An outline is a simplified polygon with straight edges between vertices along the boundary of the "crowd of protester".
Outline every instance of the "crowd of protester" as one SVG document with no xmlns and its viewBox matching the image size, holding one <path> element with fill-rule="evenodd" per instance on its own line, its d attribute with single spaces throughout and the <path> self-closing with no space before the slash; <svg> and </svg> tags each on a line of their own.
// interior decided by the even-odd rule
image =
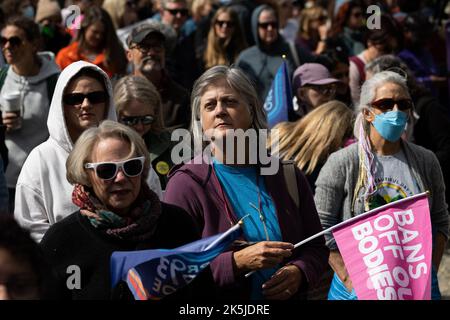
<svg viewBox="0 0 450 320">
<path fill-rule="evenodd" d="M 133 299 L 124 281 L 112 289 L 108 264 L 112 252 L 175 247 L 223 232 L 245 217 L 242 238 L 220 255 L 191 283 L 168 299 L 307 299 L 358 300 L 342 257 L 331 233 L 315 239 L 296 249 L 293 245 L 345 220 L 397 199 L 428 191 L 433 242 L 432 263 L 432 299 L 441 299 L 437 275 L 449 234 L 450 170 L 450 122 L 448 64 L 450 38 L 444 24 L 450 20 L 449 1 L 365 0 L 7 0 L 0 2 L 0 111 L 0 299 Z M 264 103 L 281 64 L 285 63 L 289 78 L 293 109 L 288 110 L 288 121 L 274 125 L 262 151 L 280 167 L 275 174 L 263 175 L 263 161 L 251 162 L 253 148 L 248 139 L 243 145 L 223 146 L 230 129 L 261 132 L 269 128 Z M 179 143 L 171 138 L 175 131 L 189 133 L 186 145 L 195 151 L 181 163 L 174 158 Z M 67 266 L 78 265 L 82 270 L 81 289 L 67 288 Z M 243 150 L 244 163 L 237 166 L 231 150 Z M 375 4 L 381 12 L 375 15 L 378 26 L 370 26 L 375 17 L 365 9 Z M 198 153 L 197 146 L 210 148 L 210 157 Z M 399 181 L 390 190 L 387 182 Z"/>
</svg>

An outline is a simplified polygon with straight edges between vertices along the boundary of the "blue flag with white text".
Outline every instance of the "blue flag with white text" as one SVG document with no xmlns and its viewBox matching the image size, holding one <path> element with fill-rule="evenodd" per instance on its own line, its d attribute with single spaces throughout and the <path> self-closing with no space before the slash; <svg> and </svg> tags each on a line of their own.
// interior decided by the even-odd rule
<svg viewBox="0 0 450 320">
<path fill-rule="evenodd" d="M 280 122 L 288 121 L 288 111 L 293 109 L 292 96 L 292 92 L 289 74 L 287 66 L 286 61 L 283 61 L 276 74 L 271 87 L 267 96 L 264 104 L 264 108 L 267 112 L 268 124 L 269 128 L 271 128 Z"/>
<path fill-rule="evenodd" d="M 159 249 L 121 252 L 119 251 L 113 252 L 110 263 L 111 279 L 111 284 L 113 288 L 122 280 L 127 282 L 129 288 L 133 294 L 136 300 L 159 300 L 183 287 L 188 284 L 205 268 L 209 265 L 211 261 L 228 248 L 241 234 L 240 222 L 223 233 L 196 241 L 174 249 Z"/>
</svg>

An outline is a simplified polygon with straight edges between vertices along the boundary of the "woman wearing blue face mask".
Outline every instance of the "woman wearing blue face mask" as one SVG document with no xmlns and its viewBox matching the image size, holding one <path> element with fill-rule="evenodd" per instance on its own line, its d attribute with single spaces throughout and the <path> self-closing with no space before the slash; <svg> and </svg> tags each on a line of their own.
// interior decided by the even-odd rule
<svg viewBox="0 0 450 320">
<path fill-rule="evenodd" d="M 390 71 L 384 71 L 376 74 L 364 83 L 361 90 L 361 98 L 358 108 L 359 112 L 355 125 L 355 134 L 359 142 L 331 155 L 322 169 L 316 182 L 315 203 L 324 229 L 328 228 L 352 217 L 393 201 L 426 191 L 430 191 L 429 203 L 433 235 L 432 269 L 432 299 L 441 299 L 437 281 L 437 273 L 448 236 L 449 219 L 445 198 L 443 177 L 437 158 L 432 152 L 402 139 L 408 118 L 412 116 L 413 104 L 404 78 L 398 74 Z M 340 300 L 357 299 L 350 277 L 332 235 L 328 234 L 326 238 L 330 253 L 329 262 L 335 273 L 328 298 L 332 300 Z"/>
</svg>

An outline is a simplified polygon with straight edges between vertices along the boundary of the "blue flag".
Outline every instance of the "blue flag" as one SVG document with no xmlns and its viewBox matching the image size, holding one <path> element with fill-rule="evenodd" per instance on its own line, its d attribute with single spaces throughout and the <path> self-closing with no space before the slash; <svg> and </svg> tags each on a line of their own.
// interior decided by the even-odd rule
<svg viewBox="0 0 450 320">
<path fill-rule="evenodd" d="M 126 281 L 136 300 L 158 300 L 174 292 L 188 284 L 205 268 L 209 265 L 212 260 L 229 247 L 231 243 L 241 235 L 241 221 L 223 233 L 196 241 L 174 249 L 159 249 L 135 251 L 123 252 L 113 252 L 110 263 L 111 273 L 111 284 L 113 288 L 117 285 L 120 280 Z"/>
<path fill-rule="evenodd" d="M 272 84 L 271 88 L 266 98 L 264 105 L 264 109 L 266 110 L 268 119 L 268 124 L 269 128 L 271 128 L 280 122 L 288 121 L 288 112 L 293 109 L 292 98 L 292 92 L 290 80 L 287 65 L 284 60 L 277 72 Z"/>
</svg>

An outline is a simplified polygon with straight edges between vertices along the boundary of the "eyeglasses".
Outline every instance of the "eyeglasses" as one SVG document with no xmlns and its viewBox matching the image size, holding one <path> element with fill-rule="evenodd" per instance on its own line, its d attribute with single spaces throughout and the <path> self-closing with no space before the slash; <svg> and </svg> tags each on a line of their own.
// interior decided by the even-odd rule
<svg viewBox="0 0 450 320">
<path fill-rule="evenodd" d="M 263 29 L 268 29 L 269 26 L 273 27 L 271 28 L 273 29 L 277 29 L 278 27 L 278 22 L 261 22 L 263 23 L 258 23 L 258 26 Z"/>
<path fill-rule="evenodd" d="M 222 20 L 224 21 L 218 20 L 214 23 L 221 28 L 226 27 L 224 26 L 229 27 L 231 28 L 234 27 L 234 23 L 232 21 L 228 21 Z"/>
<path fill-rule="evenodd" d="M 9 38 L 3 37 L 0 38 L 0 43 L 1 47 L 3 47 L 9 42 L 12 47 L 16 47 L 20 46 L 23 42 L 23 41 L 20 37 L 16 36 L 14 36 Z"/>
<path fill-rule="evenodd" d="M 404 111 L 411 109 L 413 107 L 413 103 L 411 99 L 403 99 L 395 100 L 391 98 L 385 98 L 387 99 L 382 99 L 372 102 L 371 105 L 376 108 L 380 110 L 385 111 L 391 110 L 393 109 L 396 104 L 399 110 Z"/>
<path fill-rule="evenodd" d="M 149 54 L 150 50 L 154 50 L 158 52 L 159 52 L 163 49 L 163 45 L 160 43 L 144 43 L 146 44 L 142 44 L 131 47 L 130 49 L 135 49 L 139 50 L 143 55 Z"/>
<path fill-rule="evenodd" d="M 336 86 L 334 85 L 317 85 L 313 86 L 307 86 L 310 88 L 323 95 L 327 96 L 331 96 L 335 94 L 336 92 Z"/>
<path fill-rule="evenodd" d="M 134 116 L 122 117 L 120 120 L 121 123 L 126 125 L 129 126 L 134 126 L 138 124 L 138 123 L 142 123 L 144 125 L 149 125 L 153 123 L 154 123 L 155 119 L 154 117 L 150 115 L 145 115 L 147 116 Z"/>
<path fill-rule="evenodd" d="M 141 157 L 134 158 L 123 161 L 117 162 L 108 162 L 90 163 L 86 163 L 84 166 L 85 169 L 94 169 L 97 177 L 103 180 L 110 180 L 114 179 L 117 175 L 119 169 L 121 169 L 126 176 L 130 177 L 134 177 L 138 176 L 142 173 L 144 165 L 145 157 L 141 155 Z"/>
<path fill-rule="evenodd" d="M 179 13 L 182 16 L 187 16 L 189 12 L 188 9 L 164 9 L 167 11 L 172 15 L 175 16 Z"/>
<path fill-rule="evenodd" d="M 88 99 L 90 103 L 94 104 L 103 103 L 105 102 L 107 97 L 105 92 L 103 91 L 95 91 L 86 94 L 80 93 L 72 93 L 66 94 L 63 96 L 63 100 L 64 104 L 73 106 L 80 105 L 83 103 L 86 98 Z"/>
</svg>

